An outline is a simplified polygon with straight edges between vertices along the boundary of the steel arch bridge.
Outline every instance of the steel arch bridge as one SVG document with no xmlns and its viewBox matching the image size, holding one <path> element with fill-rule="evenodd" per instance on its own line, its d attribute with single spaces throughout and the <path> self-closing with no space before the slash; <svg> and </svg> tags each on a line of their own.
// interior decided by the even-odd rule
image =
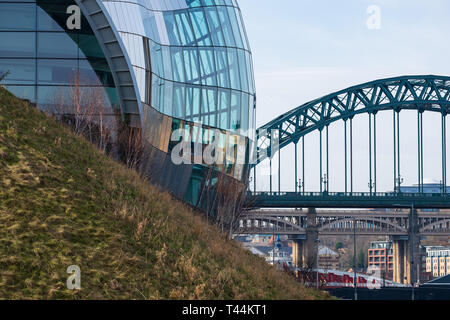
<svg viewBox="0 0 450 320">
<path fill-rule="evenodd" d="M 446 127 L 446 118 L 450 111 L 450 77 L 429 75 L 423 76 L 405 76 L 378 80 L 351 87 L 304 104 L 278 117 L 257 130 L 256 150 L 252 166 L 254 170 L 254 191 L 256 191 L 256 166 L 268 158 L 270 162 L 270 192 L 260 193 L 254 192 L 252 201 L 256 207 L 356 207 L 360 208 L 391 207 L 396 204 L 426 208 L 428 202 L 432 204 L 432 208 L 450 208 L 450 197 L 447 190 Z M 441 117 L 442 137 L 442 172 L 441 191 L 436 194 L 424 194 L 423 115 L 426 111 L 439 113 Z M 417 110 L 417 139 L 418 157 L 417 161 L 418 173 L 418 193 L 410 195 L 405 200 L 400 193 L 402 180 L 400 161 L 400 118 L 402 110 Z M 391 109 L 393 113 L 394 164 L 393 177 L 394 193 L 377 193 L 377 113 Z M 369 190 L 367 194 L 354 192 L 353 183 L 353 118 L 361 114 L 369 114 Z M 345 189 L 338 193 L 329 193 L 325 179 L 322 175 L 329 177 L 328 158 L 328 129 L 331 124 L 340 120 L 344 121 L 345 139 Z M 319 131 L 320 139 L 320 193 L 299 192 L 303 186 L 298 185 L 298 144 L 302 139 L 303 167 L 303 182 L 305 174 L 304 162 L 305 156 L 304 139 L 307 134 Z M 295 144 L 295 192 L 282 193 L 280 183 L 280 150 L 291 144 Z M 278 152 L 278 192 L 272 191 L 272 159 Z M 326 151 L 322 150 L 325 143 Z M 324 130 L 326 136 L 323 142 Z M 325 153 L 326 163 L 323 158 Z"/>
<path fill-rule="evenodd" d="M 302 235 L 306 236 L 309 225 L 313 225 L 321 235 L 354 235 L 352 234 L 365 235 L 408 236 L 410 233 L 410 221 L 411 217 L 410 213 L 404 212 L 371 211 L 365 210 L 359 211 L 355 210 L 345 211 L 319 211 L 312 222 L 308 223 L 308 213 L 305 211 L 293 210 L 257 210 L 250 211 L 240 218 L 236 234 L 271 234 L 297 236 Z M 418 228 L 416 234 L 422 236 L 447 236 L 450 232 L 450 212 L 442 213 L 436 213 L 422 212 L 418 214 L 416 223 Z"/>
</svg>

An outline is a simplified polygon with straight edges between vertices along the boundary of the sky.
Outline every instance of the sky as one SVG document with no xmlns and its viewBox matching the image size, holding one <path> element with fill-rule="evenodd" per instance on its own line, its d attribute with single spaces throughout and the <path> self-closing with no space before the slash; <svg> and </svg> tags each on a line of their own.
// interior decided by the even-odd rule
<svg viewBox="0 0 450 320">
<path fill-rule="evenodd" d="M 261 126 L 283 113 L 314 99 L 350 86 L 378 79 L 404 75 L 420 75 L 425 74 L 450 75 L 449 44 L 447 33 L 450 28 L 450 2 L 446 0 L 346 0 L 342 1 L 328 0 L 239 0 L 240 5 L 253 54 L 257 93 L 257 127 Z M 416 113 L 407 111 L 401 115 L 401 128 L 412 128 L 401 132 L 402 172 L 405 186 L 417 183 L 417 124 Z M 440 129 L 441 125 L 440 116 L 435 114 L 424 114 L 425 180 L 439 182 L 442 178 L 441 172 Z M 355 190 L 368 191 L 368 116 L 361 116 L 355 122 Z M 330 191 L 342 191 L 344 178 L 343 124 L 339 122 L 330 128 L 330 153 L 334 158 L 330 165 Z M 392 114 L 380 113 L 378 121 L 379 157 L 377 164 L 378 172 L 384 173 L 393 171 Z M 308 154 L 305 181 L 307 191 L 319 190 L 320 172 L 318 165 L 318 135 L 312 134 L 305 145 Z M 293 169 L 293 148 L 282 149 L 282 190 L 294 190 Z M 378 191 L 389 191 L 393 189 L 393 174 L 379 174 L 377 185 Z M 368 22 L 374 22 L 374 11 L 367 12 L 372 6 L 377 6 L 380 16 L 378 29 L 368 28 Z M 258 190 L 269 190 L 268 178 L 258 180 Z M 274 190 L 279 189 L 276 177 L 273 182 Z M 267 175 L 267 170 L 262 167 L 260 175 Z M 274 169 L 278 166 L 275 158 Z"/>
</svg>

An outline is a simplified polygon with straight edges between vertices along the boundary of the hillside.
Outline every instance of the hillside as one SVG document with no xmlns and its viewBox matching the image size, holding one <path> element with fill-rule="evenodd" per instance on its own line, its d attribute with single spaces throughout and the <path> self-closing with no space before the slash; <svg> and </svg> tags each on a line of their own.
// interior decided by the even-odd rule
<svg viewBox="0 0 450 320">
<path fill-rule="evenodd" d="M 313 299 L 328 298 L 325 294 L 303 288 L 287 276 L 241 248 L 238 244 L 227 240 L 220 233 L 188 208 L 140 179 L 138 175 L 107 157 L 81 138 L 74 135 L 66 128 L 0 88 L 0 299 Z M 71 264 L 81 267 L 81 291 L 66 290 L 67 269 Z"/>
</svg>

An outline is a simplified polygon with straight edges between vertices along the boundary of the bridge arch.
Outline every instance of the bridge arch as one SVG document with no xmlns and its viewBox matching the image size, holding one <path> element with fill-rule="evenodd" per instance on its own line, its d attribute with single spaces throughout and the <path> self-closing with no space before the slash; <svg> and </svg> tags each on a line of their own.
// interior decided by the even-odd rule
<svg viewBox="0 0 450 320">
<path fill-rule="evenodd" d="M 431 223 L 427 224 L 421 228 L 420 229 L 420 233 L 429 233 L 433 231 L 435 229 L 443 225 L 450 226 L 450 218 L 447 218 L 443 219 L 439 219 L 438 221 Z M 448 227 L 442 229 L 449 231 L 450 231 Z"/>
<path fill-rule="evenodd" d="M 357 223 L 365 222 L 366 223 L 371 223 L 380 227 L 378 229 L 386 230 L 389 229 L 394 232 L 401 233 L 406 233 L 408 232 L 407 228 L 403 227 L 402 226 L 382 218 L 379 218 L 367 216 L 367 217 L 356 219 Z M 319 225 L 319 231 L 323 231 L 331 229 L 338 224 L 353 224 L 353 217 L 341 217 L 343 218 L 338 218 L 329 222 L 323 223 Z M 353 230 L 353 226 L 349 228 Z M 361 228 L 355 227 L 359 230 Z"/>
<path fill-rule="evenodd" d="M 341 120 L 346 121 L 360 114 L 366 113 L 376 115 L 379 111 L 390 110 L 398 112 L 402 110 L 417 110 L 421 113 L 428 111 L 441 113 L 444 118 L 450 113 L 450 77 L 428 75 L 426 76 L 405 76 L 378 80 L 355 86 L 325 96 L 302 105 L 278 117 L 257 130 L 257 151 L 254 166 L 266 159 L 273 156 L 276 152 L 292 143 L 296 143 L 304 136 L 317 130 L 321 131 L 332 123 Z M 278 141 L 276 145 L 272 145 L 273 141 Z"/>
<path fill-rule="evenodd" d="M 240 221 L 239 227 L 240 231 L 245 233 L 244 230 L 252 230 L 254 227 L 262 232 L 265 228 L 266 229 L 271 232 L 274 231 L 280 231 L 285 232 L 290 231 L 294 231 L 297 233 L 305 233 L 306 231 L 304 227 L 302 226 L 300 221 L 297 221 L 297 223 L 292 222 L 292 220 L 287 220 L 279 217 L 269 216 L 256 215 L 249 217 L 245 217 L 242 219 Z M 262 227 L 261 224 L 266 223 L 268 227 Z M 254 225 L 256 221 L 259 225 Z M 270 225 L 277 226 L 272 228 Z"/>
</svg>

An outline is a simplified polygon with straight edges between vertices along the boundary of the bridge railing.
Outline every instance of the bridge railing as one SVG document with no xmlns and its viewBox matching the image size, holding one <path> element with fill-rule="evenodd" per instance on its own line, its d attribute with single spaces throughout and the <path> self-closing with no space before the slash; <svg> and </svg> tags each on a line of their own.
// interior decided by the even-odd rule
<svg viewBox="0 0 450 320">
<path fill-rule="evenodd" d="M 253 196 L 288 196 L 311 197 L 385 197 L 400 197 L 421 198 L 425 197 L 429 198 L 436 197 L 446 197 L 450 198 L 450 193 L 415 193 L 393 192 L 378 192 L 376 193 L 364 192 L 307 192 L 249 192 Z"/>
</svg>

